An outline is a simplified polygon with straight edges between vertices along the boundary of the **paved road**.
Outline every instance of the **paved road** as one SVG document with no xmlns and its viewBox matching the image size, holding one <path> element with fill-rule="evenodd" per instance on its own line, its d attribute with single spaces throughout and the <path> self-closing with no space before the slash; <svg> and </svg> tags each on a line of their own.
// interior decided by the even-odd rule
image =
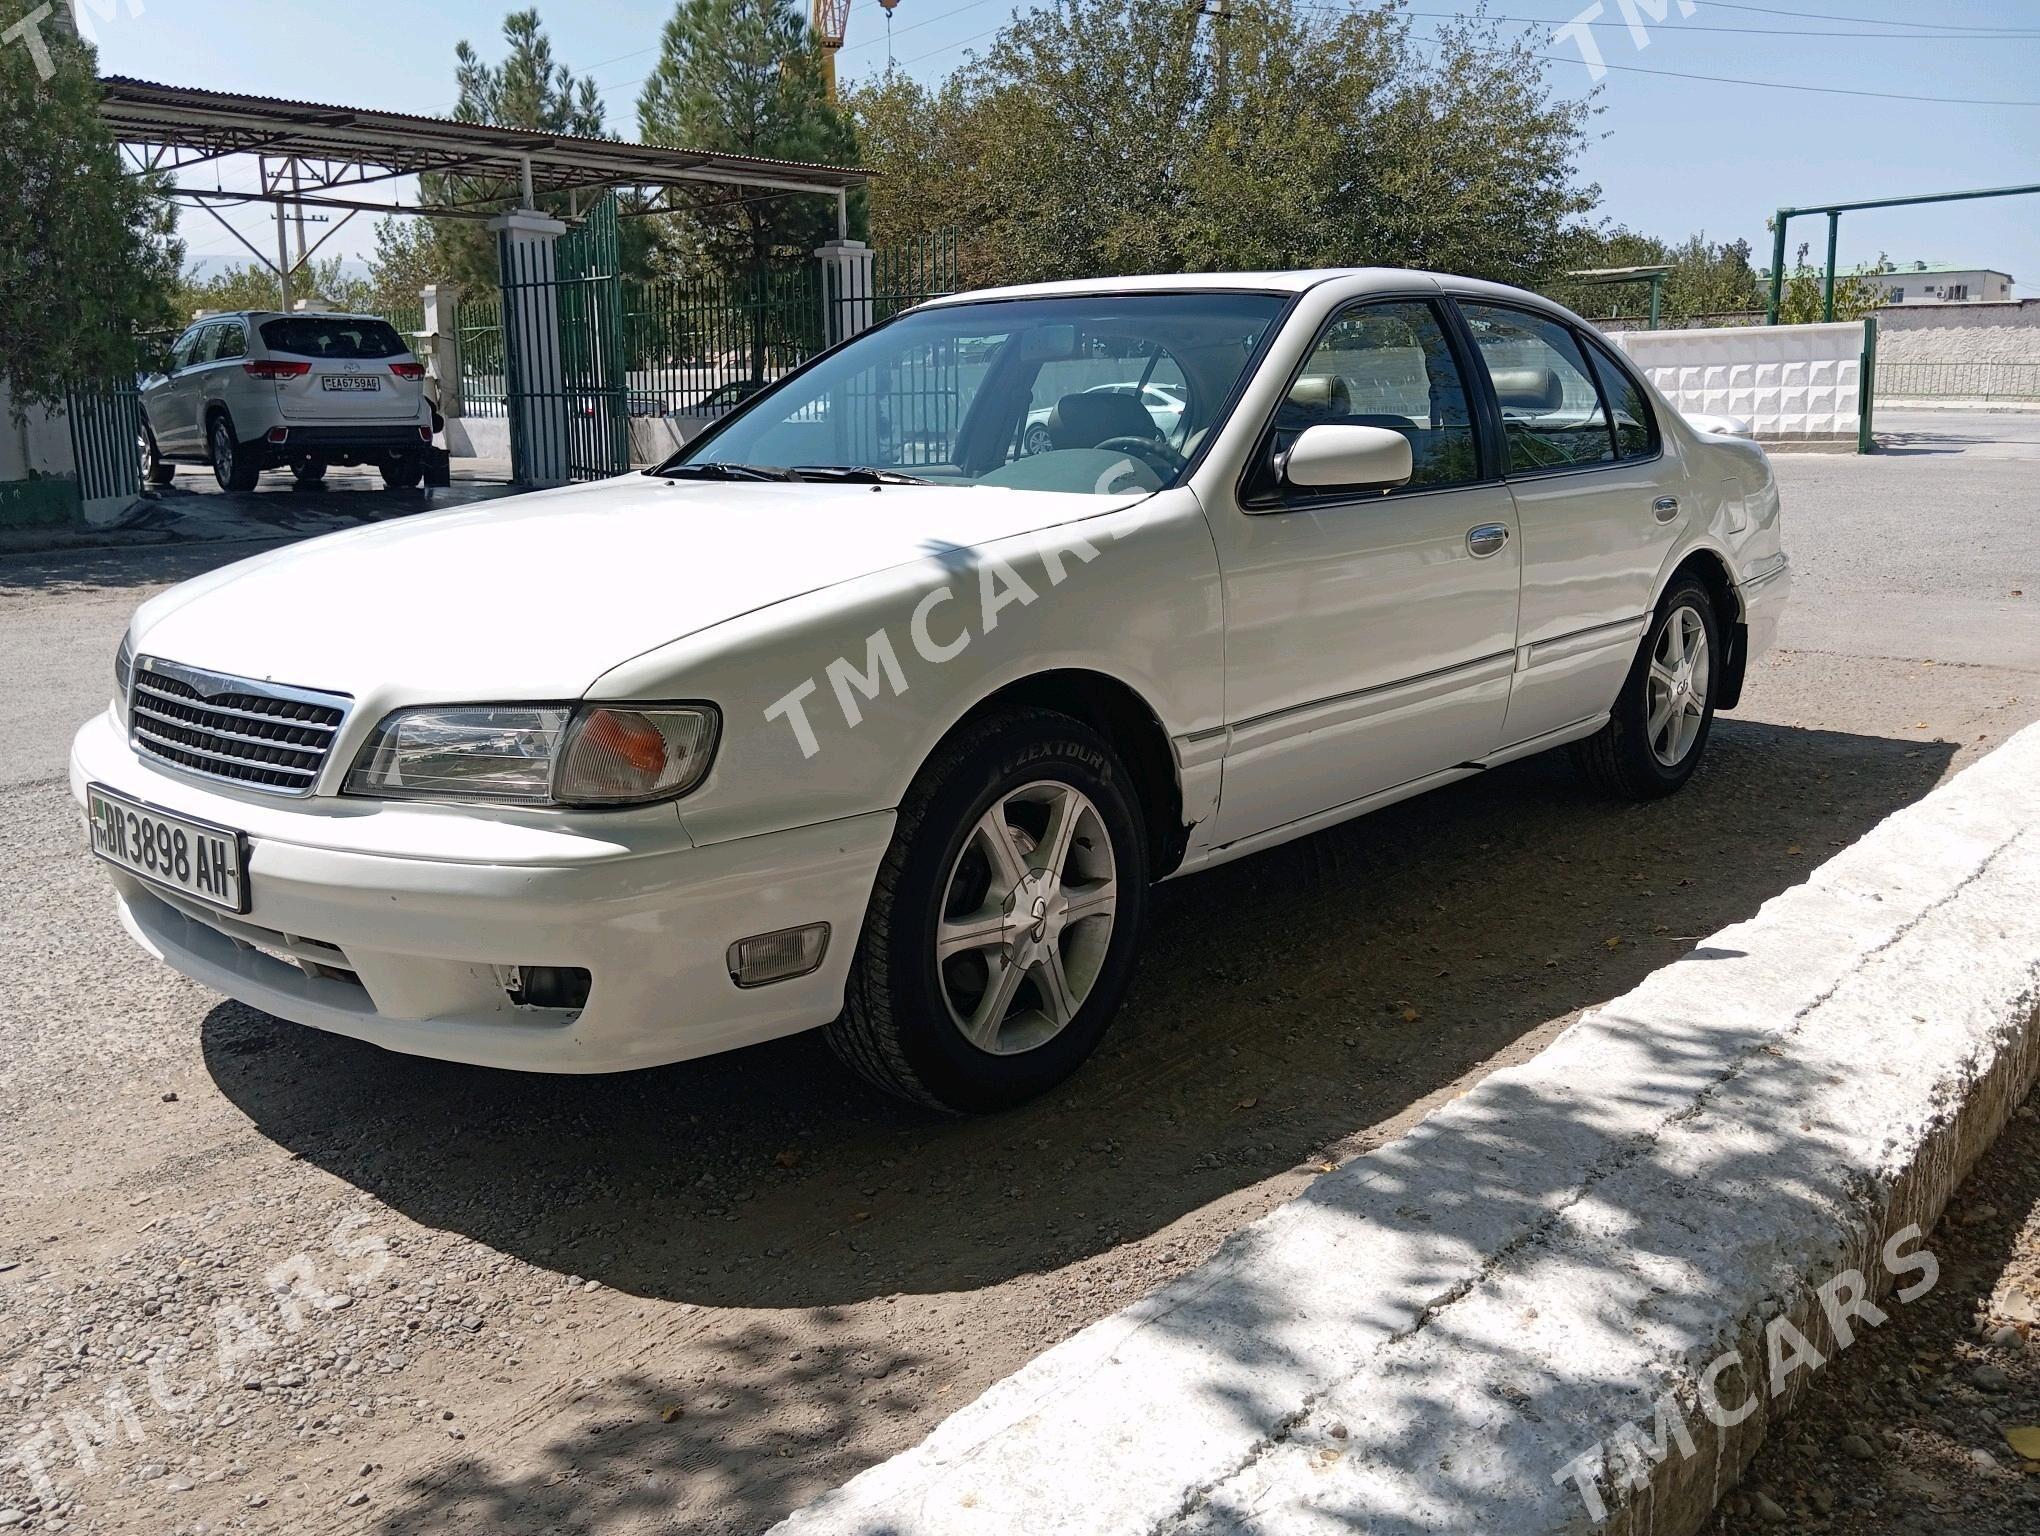
<svg viewBox="0 0 2040 1536">
<path fill-rule="evenodd" d="M 1561 761 L 1531 761 L 1157 893 L 1154 930 L 1125 1019 L 1072 1087 L 1011 1116 L 936 1123 L 861 1092 L 810 1037 L 630 1078 L 549 1081 L 409 1060 L 272 1021 L 162 972 L 118 933 L 60 778 L 69 726 L 101 705 L 125 613 L 146 592 L 239 551 L 191 548 L 0 562 L 0 645 L 15 664 L 0 712 L 0 1342 L 0 1508 L 30 1506 L 21 1448 L 48 1466 L 73 1529 L 259 1531 L 749 1531 L 912 1439 L 1031 1354 L 1206 1256 L 1224 1235 L 1299 1189 L 1320 1163 L 1368 1147 L 1799 878 L 1810 865 L 2040 714 L 2034 613 L 2040 581 L 2037 480 L 1998 450 L 1781 459 L 1803 602 L 1689 791 L 1656 807 L 1613 806 L 1584 794 Z M 67 1411 L 110 1427 L 93 1471 L 73 1451 Z"/>
</svg>

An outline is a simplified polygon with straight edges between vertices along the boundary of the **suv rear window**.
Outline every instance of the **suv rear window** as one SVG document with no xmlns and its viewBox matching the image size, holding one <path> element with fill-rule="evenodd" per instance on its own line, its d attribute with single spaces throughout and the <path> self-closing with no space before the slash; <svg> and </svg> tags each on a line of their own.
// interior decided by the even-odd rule
<svg viewBox="0 0 2040 1536">
<path fill-rule="evenodd" d="M 317 358 L 378 360 L 407 354 L 408 346 L 392 326 L 383 320 L 313 316 L 292 316 L 265 321 L 260 328 L 263 342 L 272 351 Z"/>
</svg>

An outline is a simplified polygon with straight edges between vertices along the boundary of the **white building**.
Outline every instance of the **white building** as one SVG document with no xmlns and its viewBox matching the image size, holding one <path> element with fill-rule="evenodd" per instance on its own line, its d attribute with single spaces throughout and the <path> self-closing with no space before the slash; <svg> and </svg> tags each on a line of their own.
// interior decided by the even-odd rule
<svg viewBox="0 0 2040 1536">
<path fill-rule="evenodd" d="M 1888 303 L 1906 305 L 1975 302 L 2005 302 L 2011 300 L 2012 275 L 1990 269 L 1972 269 L 1918 262 L 1883 271 L 1863 268 L 1860 274 L 1884 283 Z"/>
</svg>

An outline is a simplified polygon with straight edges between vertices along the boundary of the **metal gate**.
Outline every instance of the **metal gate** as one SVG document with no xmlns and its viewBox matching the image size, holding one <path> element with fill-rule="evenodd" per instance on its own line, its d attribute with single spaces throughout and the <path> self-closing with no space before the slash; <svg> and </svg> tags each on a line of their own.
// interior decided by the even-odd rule
<svg viewBox="0 0 2040 1536">
<path fill-rule="evenodd" d="M 142 422 L 138 388 L 131 384 L 73 389 L 68 394 L 66 411 L 81 501 L 88 504 L 115 498 L 133 498 L 141 494 L 140 449 Z"/>
<path fill-rule="evenodd" d="M 541 247 L 501 236 L 504 367 L 514 478 L 537 479 L 539 465 L 563 465 L 568 480 L 595 480 L 625 472 L 629 467 L 629 424 L 625 383 L 624 310 L 616 198 L 609 194 L 573 229 L 553 243 L 550 272 Z"/>
</svg>

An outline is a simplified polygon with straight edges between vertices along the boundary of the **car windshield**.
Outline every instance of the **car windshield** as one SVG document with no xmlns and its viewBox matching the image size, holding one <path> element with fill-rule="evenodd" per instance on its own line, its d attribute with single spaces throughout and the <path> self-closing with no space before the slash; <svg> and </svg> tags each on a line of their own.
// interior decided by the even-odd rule
<svg viewBox="0 0 2040 1536">
<path fill-rule="evenodd" d="M 265 321 L 260 328 L 263 341 L 270 351 L 308 357 L 350 360 L 380 360 L 406 355 L 409 347 L 387 321 L 369 318 L 322 316 L 293 316 Z"/>
<path fill-rule="evenodd" d="M 673 477 L 866 480 L 890 483 L 972 484 L 1097 494 L 1150 492 L 1176 483 L 1225 411 L 1247 366 L 1287 302 L 1284 295 L 1251 291 L 1085 295 L 938 305 L 871 330 L 791 379 L 767 389 L 660 468 Z"/>
</svg>

